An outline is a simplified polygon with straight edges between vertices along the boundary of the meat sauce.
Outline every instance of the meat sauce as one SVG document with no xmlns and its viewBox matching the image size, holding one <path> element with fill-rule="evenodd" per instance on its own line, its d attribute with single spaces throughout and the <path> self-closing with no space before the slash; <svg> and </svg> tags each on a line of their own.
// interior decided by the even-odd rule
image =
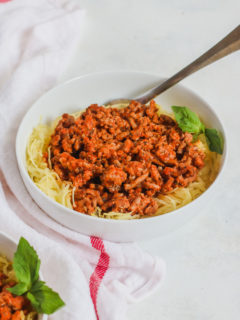
<svg viewBox="0 0 240 320">
<path fill-rule="evenodd" d="M 8 288 L 13 286 L 16 284 L 13 280 L 11 283 L 5 284 L 6 277 L 5 274 L 4 274 L 0 272 L 0 319 L 3 320 L 21 320 L 22 318 L 22 311 L 26 316 L 31 310 L 31 305 L 29 301 L 29 300 L 22 296 L 16 296 L 10 293 L 7 289 Z"/>
<path fill-rule="evenodd" d="M 50 140 L 51 160 L 52 167 L 62 180 L 71 181 L 75 188 L 73 208 L 81 213 L 92 214 L 98 206 L 105 212 L 111 211 L 144 215 L 154 215 L 159 207 L 155 198 L 161 194 L 167 193 L 178 187 L 186 187 L 197 178 L 198 172 L 204 165 L 204 154 L 196 145 L 192 143 L 193 137 L 190 133 L 184 132 L 179 128 L 175 120 L 165 115 L 158 115 L 158 109 L 154 101 L 147 106 L 133 100 L 128 107 L 120 109 L 114 108 L 108 108 L 94 104 L 90 106 L 76 119 L 68 114 L 63 114 Z M 48 155 L 44 154 L 46 161 Z"/>
</svg>

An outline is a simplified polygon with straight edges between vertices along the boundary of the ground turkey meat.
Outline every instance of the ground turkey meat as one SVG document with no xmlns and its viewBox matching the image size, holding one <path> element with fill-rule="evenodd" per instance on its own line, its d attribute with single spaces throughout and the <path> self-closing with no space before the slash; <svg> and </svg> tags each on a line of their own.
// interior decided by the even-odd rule
<svg viewBox="0 0 240 320">
<path fill-rule="evenodd" d="M 193 136 L 189 133 L 184 133 L 178 126 L 175 120 L 166 115 L 158 115 L 158 108 L 153 100 L 148 106 L 133 100 L 128 107 L 120 109 L 114 108 L 107 108 L 94 104 L 89 107 L 77 119 L 68 114 L 64 114 L 55 129 L 50 141 L 51 159 L 52 166 L 62 180 L 71 181 L 75 189 L 73 206 L 75 210 L 88 214 L 93 213 L 98 206 L 105 212 L 115 211 L 120 212 L 132 212 L 132 214 L 149 215 L 155 214 L 158 207 L 155 198 L 161 194 L 169 192 L 178 187 L 185 187 L 197 179 L 198 172 L 204 165 L 204 153 L 192 142 Z"/>
</svg>

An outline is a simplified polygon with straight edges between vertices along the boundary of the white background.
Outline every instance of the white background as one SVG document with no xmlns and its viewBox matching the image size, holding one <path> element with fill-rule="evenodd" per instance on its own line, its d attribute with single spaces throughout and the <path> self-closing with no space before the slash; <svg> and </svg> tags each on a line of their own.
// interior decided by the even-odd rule
<svg viewBox="0 0 240 320">
<path fill-rule="evenodd" d="M 162 257 L 167 261 L 168 269 L 166 281 L 157 292 L 140 303 L 130 306 L 128 320 L 236 320 L 240 318 L 240 151 L 240 52 L 237 52 L 191 76 L 182 83 L 203 97 L 217 112 L 225 124 L 228 136 L 229 158 L 222 182 L 215 200 L 209 203 L 209 207 L 194 220 L 179 230 L 167 236 L 140 243 L 140 246 L 152 253 Z M 167 77 L 178 71 L 213 45 L 240 23 L 240 1 L 228 0 L 179 0 L 143 0 L 77 0 L 86 11 L 86 21 L 84 30 L 78 30 L 82 37 L 77 51 L 68 69 L 62 77 L 61 81 L 77 76 L 98 71 L 117 70 L 133 70 L 154 73 Z"/>
</svg>

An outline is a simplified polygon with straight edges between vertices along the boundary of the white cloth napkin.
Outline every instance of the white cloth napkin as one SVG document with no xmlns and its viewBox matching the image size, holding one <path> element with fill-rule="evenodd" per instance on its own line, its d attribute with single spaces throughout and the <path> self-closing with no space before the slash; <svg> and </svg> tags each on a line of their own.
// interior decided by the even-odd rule
<svg viewBox="0 0 240 320">
<path fill-rule="evenodd" d="M 135 244 L 116 244 L 92 237 L 87 237 L 62 226 L 53 220 L 40 209 L 31 198 L 25 188 L 18 171 L 15 155 L 15 139 L 18 126 L 23 115 L 35 100 L 45 91 L 53 86 L 70 59 L 82 31 L 82 23 L 84 19 L 84 12 L 79 9 L 78 5 L 70 0 L 15 0 L 5 3 L 0 0 L 0 149 L 0 177 L 3 187 L 0 188 L 0 231 L 7 233 L 17 240 L 22 236 L 28 239 L 38 251 L 42 261 L 42 270 L 44 278 L 53 289 L 59 292 L 66 303 L 65 307 L 48 318 L 62 320 L 76 319 L 87 320 L 95 319 L 106 320 L 124 320 L 128 304 L 140 300 L 157 288 L 164 278 L 165 270 L 165 264 L 160 258 L 154 257 L 143 251 Z"/>
</svg>

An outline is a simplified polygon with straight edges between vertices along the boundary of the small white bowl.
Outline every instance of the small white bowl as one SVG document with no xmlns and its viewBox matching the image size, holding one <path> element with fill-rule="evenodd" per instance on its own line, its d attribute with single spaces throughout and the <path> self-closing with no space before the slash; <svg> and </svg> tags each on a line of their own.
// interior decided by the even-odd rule
<svg viewBox="0 0 240 320">
<path fill-rule="evenodd" d="M 11 238 L 7 235 L 1 232 L 0 233 L 0 254 L 4 255 L 9 261 L 13 261 L 14 253 L 16 252 L 17 248 L 17 243 Z M 38 320 L 47 320 L 48 316 L 45 314 L 39 314 L 38 316 Z M 40 275 L 40 280 L 44 281 L 43 280 L 41 274 Z"/>
<path fill-rule="evenodd" d="M 63 113 L 71 113 L 76 111 L 83 110 L 88 106 L 93 103 L 103 104 L 108 100 L 115 98 L 132 98 L 137 96 L 165 80 L 157 75 L 135 72 L 107 72 L 86 75 L 69 81 L 54 88 L 41 97 L 29 110 L 23 119 L 19 128 L 16 140 L 16 153 L 19 169 L 25 185 L 32 197 L 40 207 L 54 219 L 64 225 L 74 230 L 87 235 L 95 235 L 110 241 L 123 242 L 142 240 L 163 235 L 183 225 L 187 221 L 202 211 L 204 206 L 217 190 L 217 186 L 220 182 L 219 178 L 222 172 L 226 157 L 226 137 L 222 123 L 212 108 L 196 94 L 180 85 L 176 85 L 155 99 L 163 108 L 168 109 L 171 105 L 183 106 L 187 106 L 199 114 L 205 124 L 209 127 L 218 129 L 222 134 L 224 138 L 224 150 L 221 167 L 217 177 L 213 184 L 199 197 L 184 207 L 163 215 L 143 219 L 123 221 L 124 220 L 111 220 L 94 217 L 79 213 L 63 206 L 54 201 L 44 194 L 33 182 L 29 176 L 26 167 L 26 147 L 28 139 L 34 127 L 39 123 L 41 116 L 43 123 L 51 121 Z"/>
</svg>

